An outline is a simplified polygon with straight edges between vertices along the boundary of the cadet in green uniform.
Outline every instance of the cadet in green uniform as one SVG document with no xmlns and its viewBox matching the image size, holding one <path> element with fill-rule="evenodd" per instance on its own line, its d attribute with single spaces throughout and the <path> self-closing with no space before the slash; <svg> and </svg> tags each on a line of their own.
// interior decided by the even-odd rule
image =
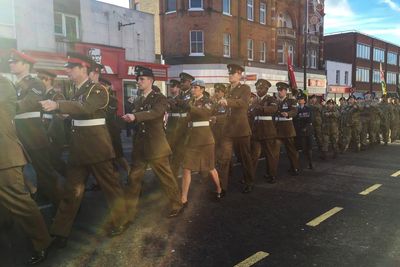
<svg viewBox="0 0 400 267">
<path fill-rule="evenodd" d="M 388 102 L 387 95 L 383 95 L 381 101 L 379 105 L 379 109 L 381 110 L 381 116 L 382 114 L 381 121 L 381 125 L 380 125 L 382 136 L 383 141 L 385 145 L 387 145 L 389 141 L 390 122 L 391 120 L 391 110 Z"/>
<path fill-rule="evenodd" d="M 58 186 L 58 174 L 51 163 L 50 156 L 50 144 L 46 130 L 41 120 L 41 109 L 39 101 L 43 100 L 45 92 L 44 84 L 38 79 L 32 77 L 29 73 L 35 61 L 27 55 L 14 49 L 9 60 L 10 71 L 17 76 L 18 80 L 15 86 L 17 91 L 17 114 L 15 117 L 15 122 L 18 136 L 30 156 L 32 163 L 36 173 L 37 181 L 37 186 L 36 199 L 41 200 L 41 198 L 48 199 L 57 207 L 59 199 Z"/>
<path fill-rule="evenodd" d="M 359 152 L 361 148 L 360 145 L 360 141 L 361 123 L 360 114 L 361 110 L 354 95 L 350 95 L 348 99 L 348 103 L 344 110 L 345 117 L 343 131 L 343 152 L 347 151 L 349 147 L 351 141 L 353 140 L 355 152 Z"/>
<path fill-rule="evenodd" d="M 55 236 L 55 245 L 60 248 L 65 247 L 75 218 L 84 195 L 85 183 L 89 175 L 93 174 L 105 195 L 107 201 L 111 210 L 111 224 L 109 234 L 111 236 L 119 235 L 126 229 L 127 223 L 125 202 L 122 188 L 119 182 L 118 174 L 114 169 L 112 160 L 115 156 L 105 119 L 106 108 L 109 101 L 109 94 L 105 88 L 89 79 L 88 72 L 92 60 L 86 56 L 75 53 L 68 53 L 68 61 L 65 66 L 67 74 L 77 87 L 77 91 L 70 101 L 53 101 L 49 100 L 41 101 L 42 109 L 47 112 L 57 110 L 63 114 L 69 114 L 72 119 L 72 130 L 69 151 L 68 168 L 65 187 L 55 219 L 51 228 L 51 234 Z"/>
<path fill-rule="evenodd" d="M 51 239 L 41 214 L 36 204 L 31 198 L 25 187 L 22 168 L 27 162 L 22 145 L 18 139 L 13 121 L 15 114 L 17 100 L 13 86 L 6 78 L 0 76 L 0 146 L 2 150 L 0 154 L 0 204 L 8 210 L 19 224 L 31 240 L 35 251 L 27 263 L 32 266 L 45 260 L 47 255 L 47 249 L 51 241 Z"/>
<path fill-rule="evenodd" d="M 297 107 L 296 100 L 287 96 L 287 91 L 290 86 L 286 83 L 282 82 L 278 82 L 276 85 L 278 92 L 278 96 L 277 100 L 278 104 L 278 110 L 276 114 L 274 119 L 276 123 L 277 135 L 279 145 L 284 144 L 286 149 L 287 155 L 290 161 L 291 165 L 291 175 L 298 175 L 300 166 L 299 161 L 299 155 L 295 145 L 295 139 L 296 134 L 295 129 L 293 123 L 293 119 L 297 114 Z"/>
<path fill-rule="evenodd" d="M 177 104 L 177 101 L 180 97 L 180 81 L 173 79 L 169 80 L 169 96 L 167 97 L 168 103 L 168 110 L 166 128 L 166 137 L 169 145 L 172 151 L 171 161 L 171 165 L 176 164 L 176 173 L 174 172 L 174 168 L 172 168 L 175 176 L 177 178 L 179 170 L 180 163 L 178 163 L 179 159 L 177 158 L 183 157 L 182 152 L 184 151 L 180 151 L 181 147 L 183 146 L 181 137 L 182 138 L 184 130 L 182 121 L 186 118 L 182 118 L 182 114 L 186 114 L 182 110 Z"/>
<path fill-rule="evenodd" d="M 196 171 L 201 173 L 208 172 L 216 187 L 216 200 L 220 200 L 224 195 L 224 191 L 221 186 L 217 171 L 215 168 L 215 153 L 214 140 L 210 125 L 210 118 L 212 114 L 212 104 L 210 99 L 203 96 L 203 93 L 205 89 L 205 83 L 201 80 L 194 80 L 192 83 L 192 98 L 187 107 L 187 110 L 189 114 L 189 123 L 188 140 L 185 151 L 183 165 L 182 192 L 182 197 L 181 199 L 184 206 L 186 206 L 188 202 L 188 194 L 191 181 L 191 172 Z"/>
<path fill-rule="evenodd" d="M 334 101 L 330 98 L 325 106 L 322 111 L 322 117 L 323 125 L 322 123 L 323 137 L 323 142 L 321 159 L 326 160 L 329 147 L 329 144 L 331 144 L 333 149 L 333 158 L 336 158 L 339 150 L 338 148 L 339 132 L 339 124 L 340 114 L 336 106 Z"/>
<path fill-rule="evenodd" d="M 240 82 L 244 68 L 235 64 L 227 65 L 229 76 L 229 80 L 230 84 L 227 90 L 228 92 L 226 98 L 218 101 L 218 104 L 227 108 L 228 109 L 227 116 L 223 132 L 224 135 L 221 143 L 222 151 L 222 157 L 219 172 L 222 187 L 226 190 L 228 185 L 228 181 L 230 162 L 232 157 L 233 147 L 236 146 L 240 157 L 243 169 L 245 186 L 242 191 L 244 193 L 250 193 L 253 189 L 254 178 L 253 163 L 251 156 L 251 146 L 250 141 L 251 131 L 247 115 L 251 91 L 249 85 L 241 84 Z"/>
<path fill-rule="evenodd" d="M 321 151 L 322 147 L 322 141 L 323 137 L 322 130 L 322 106 L 318 101 L 318 99 L 316 95 L 312 95 L 310 98 L 309 104 L 312 109 L 312 126 L 313 124 L 314 137 L 316 141 L 319 151 Z"/>
<path fill-rule="evenodd" d="M 390 125 L 391 134 L 390 135 L 391 143 L 395 142 L 397 140 L 399 128 L 399 113 L 396 104 L 396 98 L 392 98 L 391 101 L 390 105 L 391 107 L 392 113 Z"/>
<path fill-rule="evenodd" d="M 273 115 L 275 115 L 278 109 L 277 102 L 275 98 L 267 94 L 268 90 L 271 86 L 270 82 L 264 79 L 259 79 L 255 84 L 258 98 L 250 105 L 249 110 L 250 120 L 252 133 L 251 142 L 251 148 L 254 172 L 256 172 L 259 158 L 262 151 L 266 157 L 267 171 L 265 177 L 269 183 L 275 183 L 277 175 L 279 158 L 279 151 L 280 149 L 277 140 L 277 132 L 273 120 Z"/>
<path fill-rule="evenodd" d="M 371 129 L 369 133 L 370 143 L 372 145 L 380 144 L 380 131 L 381 117 L 383 116 L 381 111 L 379 108 L 379 99 L 373 98 L 375 99 L 371 99 L 369 110 L 370 108 L 371 124 Z"/>
<path fill-rule="evenodd" d="M 60 114 L 53 112 L 42 112 L 42 120 L 45 127 L 46 127 L 50 142 L 51 161 L 54 167 L 58 172 L 64 176 L 66 175 L 66 164 L 62 157 L 64 146 L 66 142 L 65 132 L 64 125 L 64 117 Z M 56 78 L 57 74 L 51 71 L 42 69 L 37 69 L 38 77 L 44 84 L 46 91 L 44 97 L 45 100 L 49 99 L 55 101 L 61 100 L 65 100 L 64 95 L 54 89 L 54 79 Z"/>
<path fill-rule="evenodd" d="M 215 93 L 212 98 L 213 104 L 212 130 L 215 142 L 215 151 L 216 163 L 218 167 L 221 163 L 222 155 L 222 149 L 221 145 L 223 136 L 223 130 L 226 120 L 227 113 L 227 109 L 225 106 L 218 104 L 218 100 L 225 99 L 226 90 L 226 86 L 221 83 L 214 84 L 214 89 Z"/>
<path fill-rule="evenodd" d="M 154 81 L 154 76 L 152 70 L 141 66 L 136 66 L 135 69 L 136 78 L 138 82 L 138 88 L 142 91 L 142 95 L 135 100 L 131 113 L 126 114 L 122 117 L 125 121 L 130 123 L 134 122 L 137 123 L 137 130 L 133 138 L 132 165 L 127 187 L 126 194 L 129 220 L 133 221 L 137 211 L 142 182 L 141 182 L 146 170 L 149 164 L 159 179 L 170 202 L 170 212 L 168 217 L 175 217 L 179 215 L 182 210 L 182 203 L 180 197 L 180 193 L 176 179 L 173 174 L 170 166 L 169 157 L 171 154 L 171 150 L 165 135 L 163 118 L 168 105 L 167 99 L 163 94 L 152 91 L 152 85 Z"/>
</svg>

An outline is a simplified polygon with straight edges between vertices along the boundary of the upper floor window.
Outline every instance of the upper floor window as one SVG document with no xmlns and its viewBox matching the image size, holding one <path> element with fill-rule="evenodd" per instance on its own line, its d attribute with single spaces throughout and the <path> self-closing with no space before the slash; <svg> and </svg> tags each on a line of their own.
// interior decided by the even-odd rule
<svg viewBox="0 0 400 267">
<path fill-rule="evenodd" d="M 266 62 L 266 44 L 265 42 L 261 42 L 260 53 L 260 62 Z"/>
<path fill-rule="evenodd" d="M 231 35 L 228 33 L 224 33 L 223 37 L 224 45 L 224 54 L 223 52 L 224 57 L 230 57 L 231 55 Z"/>
<path fill-rule="evenodd" d="M 204 42 L 203 31 L 190 31 L 190 55 L 193 56 L 204 56 Z"/>
<path fill-rule="evenodd" d="M 311 68 L 315 69 L 317 66 L 317 51 L 314 49 L 310 49 L 308 53 L 309 55 L 308 63 L 308 67 Z"/>
<path fill-rule="evenodd" d="M 392 72 L 387 72 L 387 81 L 386 79 L 387 84 L 390 84 L 395 85 L 396 83 L 396 77 L 397 79 L 396 75 L 397 77 L 396 73 Z"/>
<path fill-rule="evenodd" d="M 373 75 L 372 79 L 373 83 L 377 83 L 379 84 L 381 82 L 380 77 L 380 70 L 378 70 L 374 69 L 373 71 Z"/>
<path fill-rule="evenodd" d="M 392 52 L 388 52 L 387 57 L 387 63 L 393 65 L 397 65 L 397 53 Z"/>
<path fill-rule="evenodd" d="M 70 40 L 75 40 L 79 39 L 79 20 L 77 16 L 71 15 L 66 14 L 58 12 L 54 12 L 54 23 L 55 21 L 54 28 L 55 34 L 63 36 Z"/>
<path fill-rule="evenodd" d="M 379 62 L 384 62 L 385 60 L 385 51 L 383 49 L 375 48 L 374 48 L 373 52 L 374 52 L 373 56 L 373 60 Z"/>
<path fill-rule="evenodd" d="M 278 64 L 286 64 L 288 56 L 290 57 L 292 61 L 292 65 L 294 65 L 293 58 L 294 60 L 294 49 L 293 45 L 290 45 L 286 43 L 284 44 L 278 44 L 277 47 L 277 56 Z"/>
<path fill-rule="evenodd" d="M 279 13 L 278 18 L 278 27 L 289 28 L 293 28 L 293 25 L 291 17 L 286 13 Z"/>
<path fill-rule="evenodd" d="M 203 1 L 201 0 L 189 0 L 189 9 L 196 10 L 203 9 Z"/>
<path fill-rule="evenodd" d="M 369 82 L 370 80 L 369 73 L 370 75 L 370 70 L 365 68 L 357 68 L 356 71 L 356 81 L 361 82 Z"/>
<path fill-rule="evenodd" d="M 266 3 L 260 3 L 260 23 L 262 24 L 266 24 Z"/>
<path fill-rule="evenodd" d="M 347 71 L 345 71 L 344 82 L 345 85 L 349 85 L 349 72 Z"/>
<path fill-rule="evenodd" d="M 336 85 L 340 85 L 340 70 L 336 70 L 336 81 L 335 79 Z"/>
<path fill-rule="evenodd" d="M 231 0 L 223 0 L 223 14 L 230 15 L 231 15 Z"/>
<path fill-rule="evenodd" d="M 253 60 L 253 41 L 252 39 L 248 39 L 247 43 L 248 59 L 249 60 Z"/>
<path fill-rule="evenodd" d="M 360 43 L 357 43 L 357 48 L 356 55 L 357 53 L 357 58 L 370 59 L 370 46 L 365 45 Z"/>
<path fill-rule="evenodd" d="M 255 20 L 254 19 L 254 0 L 247 0 L 247 19 L 251 21 Z"/>
<path fill-rule="evenodd" d="M 176 0 L 166 0 L 166 12 L 172 12 L 176 11 Z"/>
</svg>

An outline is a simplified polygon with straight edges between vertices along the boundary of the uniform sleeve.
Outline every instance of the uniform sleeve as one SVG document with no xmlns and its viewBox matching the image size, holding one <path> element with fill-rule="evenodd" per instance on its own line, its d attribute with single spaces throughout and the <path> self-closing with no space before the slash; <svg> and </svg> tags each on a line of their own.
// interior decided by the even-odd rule
<svg viewBox="0 0 400 267">
<path fill-rule="evenodd" d="M 206 102 L 204 106 L 202 107 L 191 106 L 190 111 L 191 114 L 194 115 L 198 116 L 205 117 L 209 118 L 212 114 L 212 103 L 210 102 Z"/>
<path fill-rule="evenodd" d="M 103 86 L 96 85 L 91 91 L 86 98 L 86 101 L 69 101 L 65 100 L 56 102 L 59 104 L 59 111 L 64 114 L 77 115 L 88 115 L 92 114 L 96 111 L 104 108 L 108 105 L 109 97 L 107 90 Z"/>
<path fill-rule="evenodd" d="M 16 93 L 14 88 L 10 81 L 3 77 L 0 77 L 0 103 L 2 106 L 7 103 L 10 102 L 11 102 L 15 103 L 17 100 Z"/>
<path fill-rule="evenodd" d="M 275 115 L 278 110 L 278 105 L 277 101 L 273 98 L 271 97 L 268 101 L 269 105 L 267 106 L 263 106 L 263 115 L 272 116 L 270 115 Z"/>
<path fill-rule="evenodd" d="M 297 115 L 298 111 L 296 106 L 295 101 L 291 100 L 289 101 L 288 102 L 289 108 L 288 117 L 291 118 L 295 117 Z"/>
<path fill-rule="evenodd" d="M 249 100 L 250 102 L 251 92 L 250 87 L 246 85 L 242 85 L 241 87 L 242 93 L 241 91 L 240 97 L 236 98 L 229 98 L 227 99 L 228 107 L 235 108 L 248 108 Z"/>
<path fill-rule="evenodd" d="M 167 98 L 163 96 L 159 96 L 158 98 L 150 110 L 146 111 L 141 111 L 132 113 L 134 114 L 136 118 L 136 122 L 140 122 L 152 120 L 162 117 L 163 117 L 167 109 L 168 104 L 167 102 Z"/>
<path fill-rule="evenodd" d="M 38 102 L 43 100 L 44 94 L 43 92 L 45 91 L 44 86 L 41 81 L 36 81 L 32 79 L 33 80 L 29 80 L 29 84 L 27 84 L 28 88 L 28 92 L 23 99 L 17 101 L 17 114 L 28 112 L 36 111 L 40 111 L 41 110 L 41 106 Z"/>
</svg>

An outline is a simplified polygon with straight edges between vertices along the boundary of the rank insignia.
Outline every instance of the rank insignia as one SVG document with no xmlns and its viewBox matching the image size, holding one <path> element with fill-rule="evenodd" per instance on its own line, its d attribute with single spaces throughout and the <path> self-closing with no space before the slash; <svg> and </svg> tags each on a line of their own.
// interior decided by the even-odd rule
<svg viewBox="0 0 400 267">
<path fill-rule="evenodd" d="M 37 88 L 32 88 L 32 90 L 35 94 L 40 95 L 42 95 L 42 91 L 35 89 Z"/>
</svg>

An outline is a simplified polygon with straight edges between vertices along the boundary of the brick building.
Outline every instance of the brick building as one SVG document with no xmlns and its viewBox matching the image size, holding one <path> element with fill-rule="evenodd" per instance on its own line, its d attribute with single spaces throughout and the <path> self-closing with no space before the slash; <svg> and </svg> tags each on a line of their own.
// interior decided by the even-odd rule
<svg viewBox="0 0 400 267">
<path fill-rule="evenodd" d="M 226 63 L 236 63 L 245 66 L 246 75 L 248 84 L 254 84 L 256 79 L 263 78 L 270 80 L 274 84 L 279 81 L 287 81 L 287 52 L 292 58 L 296 72 L 296 78 L 299 87 L 303 88 L 303 66 L 304 36 L 305 0 L 216 0 L 212 1 L 204 0 L 160 0 L 161 50 L 166 63 L 170 66 L 169 74 L 170 78 L 176 78 L 181 71 L 189 72 L 196 77 L 205 80 L 208 85 L 218 82 L 228 82 Z M 326 76 L 323 70 L 323 11 L 315 9 L 317 1 L 309 0 L 309 11 L 310 17 L 318 15 L 321 23 L 309 28 L 308 45 L 307 76 L 310 93 L 325 93 Z"/>
<path fill-rule="evenodd" d="M 382 63 L 382 67 L 385 73 L 385 77 L 388 92 L 392 94 L 396 93 L 396 88 L 399 84 L 400 76 L 400 46 L 357 32 L 347 32 L 343 33 L 331 34 L 325 36 L 325 56 L 327 60 L 332 60 L 352 64 L 352 82 L 353 90 L 360 93 L 368 91 L 381 95 L 380 68 L 380 63 Z"/>
</svg>

